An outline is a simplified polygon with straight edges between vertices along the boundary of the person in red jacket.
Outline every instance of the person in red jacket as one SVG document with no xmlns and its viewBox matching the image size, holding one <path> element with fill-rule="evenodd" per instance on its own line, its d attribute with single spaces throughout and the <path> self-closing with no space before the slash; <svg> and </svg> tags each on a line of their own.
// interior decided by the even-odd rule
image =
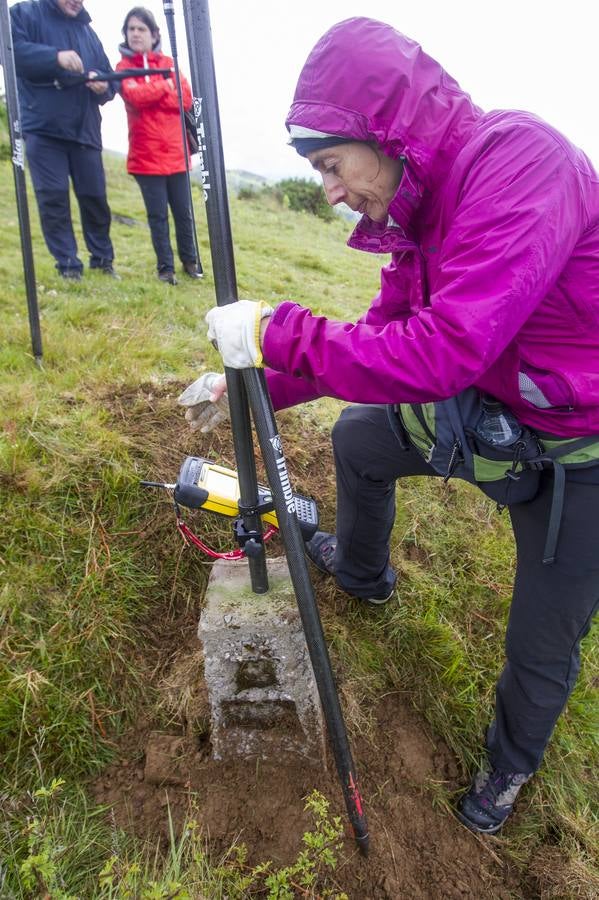
<svg viewBox="0 0 599 900">
<path fill-rule="evenodd" d="M 187 169 L 175 79 L 161 74 L 127 78 L 121 82 L 121 92 L 127 111 L 129 135 L 128 172 L 134 176 L 142 192 L 157 260 L 158 279 L 176 286 L 173 251 L 170 243 L 168 213 L 169 205 L 174 219 L 178 254 L 186 274 L 193 279 L 202 277 L 201 263 L 197 256 L 187 184 Z M 126 15 L 122 31 L 125 40 L 119 47 L 122 57 L 115 69 L 144 68 L 173 69 L 173 59 L 161 53 L 160 32 L 152 12 L 142 7 L 134 7 Z M 192 107 L 192 94 L 188 82 L 181 76 L 183 106 L 186 111 Z"/>
</svg>

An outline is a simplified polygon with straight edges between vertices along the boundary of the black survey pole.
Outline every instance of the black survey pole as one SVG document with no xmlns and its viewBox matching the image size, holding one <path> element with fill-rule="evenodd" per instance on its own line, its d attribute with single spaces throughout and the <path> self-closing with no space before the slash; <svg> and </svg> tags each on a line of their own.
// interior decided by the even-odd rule
<svg viewBox="0 0 599 900">
<path fill-rule="evenodd" d="M 263 370 L 252 368 L 236 372 L 242 383 L 244 404 L 249 401 L 271 490 L 308 648 L 317 683 L 347 810 L 358 846 L 363 854 L 367 854 L 369 843 L 368 830 L 344 721 L 313 589 L 309 575 L 285 459 Z M 207 0 L 183 0 L 193 86 L 201 116 L 199 134 L 204 155 L 202 169 L 207 207 L 209 231 L 219 306 L 237 299 L 231 230 L 229 217 L 208 4 Z M 220 299 L 218 287 L 221 276 L 226 288 Z M 227 370 L 228 386 L 231 370 Z"/>
<path fill-rule="evenodd" d="M 42 360 L 42 342 L 36 284 L 25 176 L 24 140 L 22 135 L 9 13 L 7 0 L 0 0 L 0 61 L 3 68 L 10 139 L 23 264 L 32 348 L 36 364 L 40 365 Z"/>
<path fill-rule="evenodd" d="M 184 9 L 194 101 L 194 112 L 198 133 L 200 170 L 207 217 L 215 289 L 218 306 L 237 301 L 238 297 L 225 171 L 220 136 L 220 122 L 212 57 L 211 38 L 208 24 L 208 52 L 203 52 L 194 35 L 203 35 L 202 30 L 194 30 L 193 19 L 199 11 L 190 11 L 186 3 Z M 258 486 L 248 401 L 241 371 L 225 368 L 231 417 L 233 441 L 239 479 L 240 507 L 243 513 L 243 525 L 246 532 L 258 534 L 257 540 L 246 544 L 252 588 L 255 593 L 264 593 L 269 589 L 260 515 L 256 511 L 258 503 Z M 210 99 L 204 111 L 202 105 L 203 90 Z"/>
<path fill-rule="evenodd" d="M 185 161 L 188 196 L 192 223 L 193 236 L 198 272 L 203 272 L 202 267 L 196 227 L 190 171 L 191 167 L 184 113 L 184 109 L 178 55 L 174 15 L 174 5 L 173 0 L 163 0 L 163 8 L 168 30 L 170 46 L 174 64 L 175 84 L 177 93 L 182 141 Z"/>
</svg>

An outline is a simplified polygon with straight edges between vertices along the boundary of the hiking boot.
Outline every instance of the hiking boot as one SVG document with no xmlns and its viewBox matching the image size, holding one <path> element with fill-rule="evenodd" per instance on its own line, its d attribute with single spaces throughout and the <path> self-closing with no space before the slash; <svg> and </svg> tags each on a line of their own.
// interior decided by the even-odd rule
<svg viewBox="0 0 599 900">
<path fill-rule="evenodd" d="M 334 559 L 337 543 L 336 535 L 324 532 L 317 531 L 309 541 L 305 543 L 306 554 L 313 564 L 322 572 L 329 575 L 336 576 L 336 570 Z M 357 597 L 360 601 L 373 605 L 381 605 L 387 602 L 393 594 L 395 587 L 395 580 L 389 593 L 374 596 L 369 598 Z M 346 590 L 352 596 L 357 596 Z"/>
<path fill-rule="evenodd" d="M 158 279 L 173 286 L 177 285 L 177 280 L 173 271 L 158 271 Z"/>
<path fill-rule="evenodd" d="M 107 265 L 100 268 L 103 274 L 113 279 L 118 281 L 122 280 L 120 275 L 116 272 L 112 265 Z"/>
<path fill-rule="evenodd" d="M 518 793 L 523 785 L 531 778 L 533 774 L 515 773 L 506 773 L 496 769 L 490 771 L 478 771 L 469 790 L 460 800 L 456 812 L 458 819 L 472 831 L 487 834 L 495 834 L 502 826 L 511 813 Z"/>
<path fill-rule="evenodd" d="M 335 576 L 336 572 L 334 564 L 334 556 L 337 544 L 336 536 L 332 534 L 319 531 L 316 531 L 312 538 L 305 543 L 306 554 L 315 566 L 322 572 L 329 575 Z"/>
<path fill-rule="evenodd" d="M 75 281 L 82 281 L 82 270 L 75 268 L 66 268 L 64 269 L 60 269 L 59 272 L 60 276 L 65 279 Z"/>
<path fill-rule="evenodd" d="M 199 279 L 203 278 L 203 273 L 201 265 L 194 262 L 187 261 L 183 263 L 183 267 L 185 274 L 189 277 L 193 279 Z"/>
</svg>

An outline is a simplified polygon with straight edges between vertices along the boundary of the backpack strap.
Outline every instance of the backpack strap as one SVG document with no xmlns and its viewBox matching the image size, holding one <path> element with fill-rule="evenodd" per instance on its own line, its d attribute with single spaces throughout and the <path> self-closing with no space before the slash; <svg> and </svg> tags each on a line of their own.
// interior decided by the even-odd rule
<svg viewBox="0 0 599 900">
<path fill-rule="evenodd" d="M 553 464 L 554 478 L 554 482 L 550 514 L 544 551 L 542 561 L 544 565 L 552 565 L 555 561 L 555 557 L 562 517 L 565 488 L 565 470 L 563 465 L 554 461 Z"/>
<path fill-rule="evenodd" d="M 568 456 L 591 445 L 599 443 L 599 435 L 595 434 L 574 439 L 564 438 L 564 440 L 550 450 L 543 453 L 539 461 L 549 460 L 549 462 L 564 456 Z M 566 462 L 565 465 L 577 465 L 573 460 L 572 464 Z M 599 459 L 598 457 L 595 464 L 599 464 Z M 543 442 L 543 437 L 539 439 Z"/>
<path fill-rule="evenodd" d="M 422 408 L 423 404 L 419 403 L 410 403 L 410 407 L 414 415 L 418 421 L 423 431 L 430 441 L 432 446 L 434 446 L 437 440 L 436 436 L 431 430 L 428 425 Z"/>
<path fill-rule="evenodd" d="M 391 429 L 398 441 L 400 446 L 403 451 L 408 451 L 411 447 L 409 440 L 402 422 L 398 404 L 387 404 L 386 408 L 388 420 Z"/>
<path fill-rule="evenodd" d="M 544 565 L 550 565 L 554 563 L 562 516 L 565 490 L 565 468 L 568 464 L 558 462 L 559 458 L 570 454 L 598 442 L 598 435 L 591 435 L 573 440 L 565 439 L 562 443 L 532 460 L 526 461 L 525 465 L 532 468 L 553 468 L 554 476 L 554 483 L 551 508 L 545 546 L 542 561 Z"/>
</svg>

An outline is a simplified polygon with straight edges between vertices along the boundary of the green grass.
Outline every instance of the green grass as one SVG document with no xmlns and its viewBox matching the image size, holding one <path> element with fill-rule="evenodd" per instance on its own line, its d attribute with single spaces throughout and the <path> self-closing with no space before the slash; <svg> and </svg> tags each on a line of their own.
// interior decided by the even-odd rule
<svg viewBox="0 0 599 900">
<path fill-rule="evenodd" d="M 84 791 L 84 784 L 111 759 L 114 738 L 153 702 L 136 644 L 139 625 L 149 611 L 192 602 L 205 585 L 205 570 L 180 557 L 172 523 L 136 486 L 160 457 L 174 466 L 179 456 L 164 433 L 178 389 L 204 368 L 220 368 L 217 354 L 206 342 L 203 317 L 214 301 L 210 272 L 200 285 L 182 280 L 175 290 L 158 282 L 141 197 L 119 160 L 106 159 L 112 210 L 141 224 L 113 224 L 120 284 L 92 272 L 78 285 L 58 280 L 41 239 L 34 202 L 31 211 L 44 347 L 43 369 L 35 368 L 31 355 L 10 162 L 0 161 L 0 207 L 4 221 L 0 285 L 0 409 L 0 752 L 3 762 L 0 778 L 0 876 L 16 897 L 38 896 L 42 886 L 56 885 L 49 897 L 117 897 L 136 878 L 136 896 L 168 896 L 168 883 L 220 897 L 214 885 L 234 878 L 236 851 L 220 865 L 197 849 L 163 860 L 107 825 Z M 368 701 L 389 688 L 405 690 L 451 747 L 465 773 L 476 763 L 499 669 L 514 553 L 509 525 L 478 492 L 462 484 L 448 490 L 428 480 L 413 479 L 398 487 L 398 515 L 393 535 L 393 559 L 402 576 L 402 604 L 373 617 L 361 609 L 325 610 L 326 634 L 348 690 L 352 728 L 368 730 Z M 599 644 L 596 631 L 584 641 L 584 669 L 518 822 L 500 841 L 500 848 L 523 866 L 541 849 L 552 864 L 552 897 L 590 896 L 598 880 Z M 345 247 L 349 225 L 340 219 L 328 224 L 305 214 L 290 213 L 269 199 L 230 200 L 240 296 L 277 302 L 289 297 L 336 318 L 356 319 L 376 291 L 381 260 Z M 315 434 L 332 423 L 339 404 L 323 401 L 301 414 Z M 281 417 L 283 437 L 299 472 L 310 469 L 303 445 L 293 443 L 294 412 Z M 334 483 L 330 471 L 322 476 L 321 515 L 327 525 L 334 522 Z M 198 199 L 198 228 L 206 269 L 210 269 L 203 208 Z M 40 861 L 31 887 L 26 863 L 36 856 Z M 51 788 L 54 777 L 67 783 Z"/>
</svg>

